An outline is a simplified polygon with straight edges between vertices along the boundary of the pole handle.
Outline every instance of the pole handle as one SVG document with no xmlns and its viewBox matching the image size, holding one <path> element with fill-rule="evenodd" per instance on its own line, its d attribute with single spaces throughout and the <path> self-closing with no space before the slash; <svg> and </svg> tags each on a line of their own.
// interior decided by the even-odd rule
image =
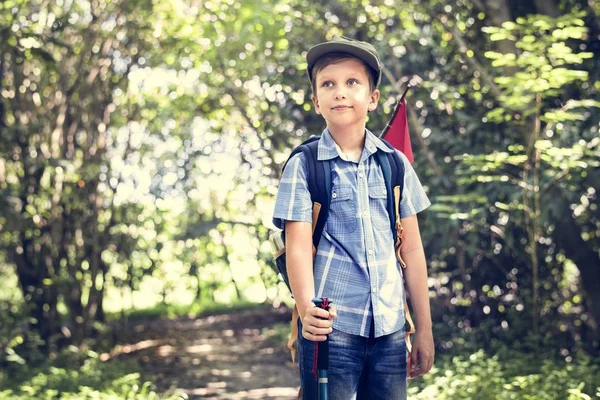
<svg viewBox="0 0 600 400">
<path fill-rule="evenodd" d="M 328 380 L 327 375 L 329 356 L 329 345 L 328 340 L 316 343 L 317 349 L 318 386 L 318 400 L 328 400 Z M 332 302 L 330 299 L 325 297 L 326 298 L 315 298 L 311 301 L 318 307 L 328 311 Z"/>
<path fill-rule="evenodd" d="M 317 342 L 318 349 L 317 362 L 317 367 L 319 371 L 326 371 L 328 368 L 329 350 L 329 346 L 328 339 L 322 342 Z M 325 298 L 315 298 L 311 301 L 318 307 L 328 311 L 332 303 L 329 298 L 323 297 Z"/>
<path fill-rule="evenodd" d="M 318 308 L 321 308 L 327 311 L 329 310 L 330 306 L 333 303 L 327 297 L 323 297 L 319 298 L 317 297 L 311 300 Z"/>
</svg>

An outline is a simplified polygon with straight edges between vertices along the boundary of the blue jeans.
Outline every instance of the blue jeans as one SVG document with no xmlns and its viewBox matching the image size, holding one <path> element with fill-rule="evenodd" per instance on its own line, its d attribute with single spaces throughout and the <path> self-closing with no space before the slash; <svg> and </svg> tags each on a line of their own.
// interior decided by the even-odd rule
<svg viewBox="0 0 600 400">
<path fill-rule="evenodd" d="M 368 338 L 344 333 L 334 329 L 328 338 L 329 346 L 328 392 L 329 400 L 403 400 L 407 399 L 406 386 L 407 368 L 405 334 L 404 330 L 385 336 L 377 338 Z M 315 356 L 315 347 L 316 343 L 301 337 L 302 327 L 299 321 L 298 353 L 300 377 L 304 400 L 317 400 L 317 372 Z"/>
</svg>

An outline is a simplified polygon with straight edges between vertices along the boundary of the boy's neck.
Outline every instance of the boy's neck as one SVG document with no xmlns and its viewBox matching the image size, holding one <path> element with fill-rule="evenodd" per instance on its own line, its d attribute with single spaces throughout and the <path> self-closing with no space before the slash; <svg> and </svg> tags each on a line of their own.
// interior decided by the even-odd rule
<svg viewBox="0 0 600 400">
<path fill-rule="evenodd" d="M 328 130 L 335 142 L 344 153 L 349 154 L 357 153 L 360 155 L 364 147 L 366 134 L 365 127 L 351 130 L 349 129 L 342 129 L 328 126 Z"/>
</svg>

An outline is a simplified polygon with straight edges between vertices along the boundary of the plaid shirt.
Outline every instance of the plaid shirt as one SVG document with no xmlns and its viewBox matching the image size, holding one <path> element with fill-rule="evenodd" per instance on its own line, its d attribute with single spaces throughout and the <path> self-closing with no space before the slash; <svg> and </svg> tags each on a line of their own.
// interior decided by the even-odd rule
<svg viewBox="0 0 600 400">
<path fill-rule="evenodd" d="M 338 318 L 334 320 L 334 328 L 346 333 L 368 337 L 373 317 L 376 337 L 390 334 L 404 328 L 404 295 L 403 274 L 394 254 L 393 239 L 386 206 L 387 192 L 382 171 L 374 155 L 376 151 L 392 152 L 380 139 L 367 130 L 364 148 L 359 163 L 347 161 L 326 128 L 318 142 L 318 160 L 332 160 L 332 193 L 329 213 L 314 262 L 315 297 L 329 297 L 337 308 Z M 306 161 L 301 153 L 292 158 L 283 172 L 278 191 L 274 212 L 273 223 L 282 230 L 286 220 L 312 222 L 312 204 L 306 179 L 307 173 Z M 398 152 L 405 165 L 404 185 L 402 189 L 401 214 L 402 218 L 414 215 L 431 205 L 414 170 L 404 155 Z"/>
</svg>

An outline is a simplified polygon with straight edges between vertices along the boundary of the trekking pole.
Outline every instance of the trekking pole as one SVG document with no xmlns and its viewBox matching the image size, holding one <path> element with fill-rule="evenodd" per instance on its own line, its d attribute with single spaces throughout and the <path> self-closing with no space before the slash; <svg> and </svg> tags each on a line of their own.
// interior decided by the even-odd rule
<svg viewBox="0 0 600 400">
<path fill-rule="evenodd" d="M 328 400 L 328 380 L 327 375 L 329 355 L 329 350 L 328 339 L 325 341 L 317 343 L 317 357 L 318 379 L 318 400 Z M 325 310 L 329 310 L 329 306 L 331 305 L 331 301 L 327 298 L 314 298 L 312 301 L 316 306 Z"/>
</svg>

